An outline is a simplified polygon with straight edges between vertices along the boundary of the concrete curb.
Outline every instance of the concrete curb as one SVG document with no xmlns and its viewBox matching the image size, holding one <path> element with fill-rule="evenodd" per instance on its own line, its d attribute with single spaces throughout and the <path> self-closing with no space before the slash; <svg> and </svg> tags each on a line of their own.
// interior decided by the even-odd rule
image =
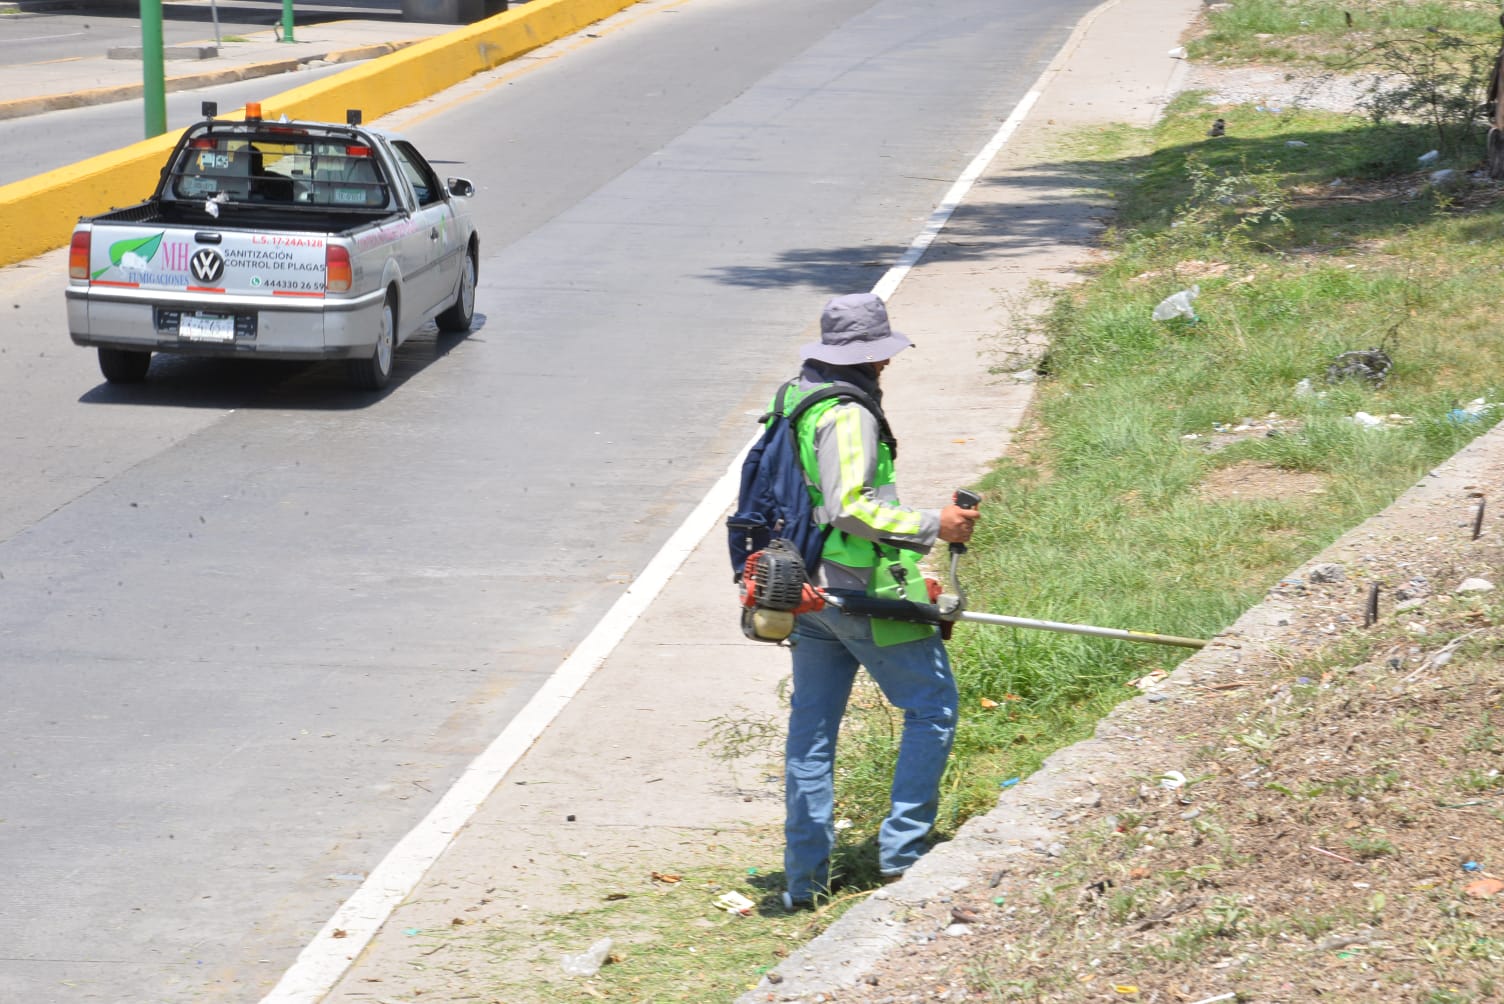
<svg viewBox="0 0 1504 1004">
<path fill-rule="evenodd" d="M 637 0 L 539 0 L 519 9 L 502 12 L 468 27 L 403 47 L 350 70 L 290 90 L 262 103 L 268 114 L 317 121 L 343 121 L 346 108 L 360 107 L 369 121 L 437 93 L 636 4 Z M 78 219 L 145 199 L 156 184 L 163 162 L 179 133 L 173 132 L 0 188 L 0 265 L 14 264 L 66 244 Z"/>
<path fill-rule="evenodd" d="M 292 72 L 308 64 L 320 61 L 335 64 L 371 59 L 390 54 L 413 45 L 417 41 L 404 41 L 363 46 L 331 53 L 313 54 L 296 58 L 220 68 L 171 77 L 165 81 L 165 89 L 168 93 L 219 85 Z M 0 121 L 54 111 L 130 100 L 141 96 L 144 86 L 139 83 L 17 98 L 0 102 Z"/>
</svg>

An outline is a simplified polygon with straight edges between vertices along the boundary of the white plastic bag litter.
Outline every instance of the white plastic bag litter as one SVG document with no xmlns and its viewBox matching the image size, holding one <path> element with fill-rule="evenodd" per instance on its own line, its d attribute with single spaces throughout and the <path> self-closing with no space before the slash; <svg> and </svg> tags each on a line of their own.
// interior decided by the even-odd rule
<svg viewBox="0 0 1504 1004">
<path fill-rule="evenodd" d="M 608 957 L 612 944 L 612 939 L 608 937 L 598 940 L 585 951 L 577 954 L 564 954 L 561 958 L 563 971 L 568 975 L 586 977 L 595 975 Z"/>
<path fill-rule="evenodd" d="M 1183 316 L 1192 321 L 1197 320 L 1191 303 L 1199 294 L 1199 285 L 1194 285 L 1188 289 L 1179 291 L 1167 297 L 1156 306 L 1152 313 L 1153 319 L 1163 321 Z"/>
</svg>

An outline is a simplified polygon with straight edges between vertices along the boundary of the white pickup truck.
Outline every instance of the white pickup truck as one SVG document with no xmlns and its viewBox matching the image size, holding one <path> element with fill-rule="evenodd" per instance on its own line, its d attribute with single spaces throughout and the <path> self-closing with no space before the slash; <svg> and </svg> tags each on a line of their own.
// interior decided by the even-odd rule
<svg viewBox="0 0 1504 1004">
<path fill-rule="evenodd" d="M 111 383 L 138 382 L 146 377 L 153 352 L 270 358 L 346 360 L 353 385 L 378 390 L 390 381 L 395 348 L 432 319 L 444 331 L 461 332 L 471 327 L 477 278 L 478 240 L 467 205 L 473 185 L 460 177 L 442 181 L 420 153 L 402 138 L 360 125 L 360 113 L 351 111 L 348 124 L 261 120 L 259 106 L 247 105 L 245 121 L 218 119 L 206 104 L 206 118 L 184 130 L 148 201 L 81 220 L 72 235 L 66 296 L 70 335 L 75 344 L 97 347 L 101 371 Z"/>
</svg>

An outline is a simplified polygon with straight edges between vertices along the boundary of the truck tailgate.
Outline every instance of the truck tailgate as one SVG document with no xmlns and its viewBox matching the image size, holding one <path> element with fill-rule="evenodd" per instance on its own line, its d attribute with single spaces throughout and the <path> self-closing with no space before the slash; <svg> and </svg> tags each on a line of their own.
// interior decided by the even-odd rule
<svg viewBox="0 0 1504 1004">
<path fill-rule="evenodd" d="M 90 243 L 90 282 L 96 285 L 196 294 L 210 300 L 216 295 L 239 297 L 254 296 L 324 297 L 326 289 L 326 247 L 330 240 L 325 234 L 263 232 L 113 224 L 98 226 Z"/>
</svg>

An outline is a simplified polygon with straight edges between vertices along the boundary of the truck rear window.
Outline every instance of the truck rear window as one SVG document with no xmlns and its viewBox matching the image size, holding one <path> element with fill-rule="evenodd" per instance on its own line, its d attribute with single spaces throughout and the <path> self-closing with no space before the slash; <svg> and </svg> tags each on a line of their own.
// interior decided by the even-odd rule
<svg viewBox="0 0 1504 1004">
<path fill-rule="evenodd" d="M 182 147 L 164 186 L 164 196 L 181 200 L 203 200 L 226 204 L 279 204 L 361 209 L 386 207 L 389 198 L 387 184 L 374 149 L 352 140 L 280 134 L 261 135 L 210 131 L 190 138 Z"/>
</svg>

